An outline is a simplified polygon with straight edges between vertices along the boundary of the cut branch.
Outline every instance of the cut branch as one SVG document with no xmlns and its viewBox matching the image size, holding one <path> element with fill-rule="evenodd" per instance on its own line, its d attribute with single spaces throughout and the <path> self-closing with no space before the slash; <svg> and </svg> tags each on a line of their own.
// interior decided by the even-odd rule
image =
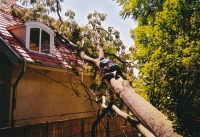
<svg viewBox="0 0 200 137">
<path fill-rule="evenodd" d="M 116 105 L 112 105 L 112 107 L 111 107 L 115 112 L 126 120 L 134 127 L 139 131 L 146 137 L 155 137 L 153 134 L 140 123 L 135 119 L 131 117 L 131 116 L 124 112 L 119 109 Z M 104 96 L 102 96 L 102 106 L 103 108 L 107 108 L 106 103 L 106 97 Z"/>
<path fill-rule="evenodd" d="M 95 59 L 92 58 L 88 56 L 82 51 L 78 54 L 82 57 L 81 58 L 87 61 L 95 63 L 95 64 L 99 69 L 100 67 L 99 68 L 100 59 L 99 58 Z"/>
</svg>

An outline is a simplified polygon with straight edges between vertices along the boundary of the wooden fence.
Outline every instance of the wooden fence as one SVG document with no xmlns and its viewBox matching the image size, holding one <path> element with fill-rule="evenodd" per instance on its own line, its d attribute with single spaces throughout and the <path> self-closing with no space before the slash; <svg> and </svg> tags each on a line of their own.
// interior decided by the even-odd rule
<svg viewBox="0 0 200 137">
<path fill-rule="evenodd" d="M 91 130 L 92 124 L 96 119 L 96 117 L 89 117 L 85 118 L 82 118 L 67 120 L 53 122 L 49 122 L 31 125 L 27 125 L 18 127 L 8 128 L 1 128 L 0 131 L 0 137 L 90 137 L 91 135 Z M 96 137 L 126 137 L 124 136 L 131 137 L 138 137 L 138 133 L 135 129 L 135 128 L 131 127 L 130 124 L 120 117 L 116 117 L 118 118 L 103 118 L 96 128 Z"/>
</svg>

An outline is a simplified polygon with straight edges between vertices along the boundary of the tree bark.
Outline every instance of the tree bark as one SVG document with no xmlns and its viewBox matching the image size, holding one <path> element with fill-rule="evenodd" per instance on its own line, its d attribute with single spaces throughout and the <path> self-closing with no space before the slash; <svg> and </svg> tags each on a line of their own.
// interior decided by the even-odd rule
<svg viewBox="0 0 200 137">
<path fill-rule="evenodd" d="M 120 95 L 119 96 L 127 106 L 140 121 L 146 127 L 155 135 L 158 137 L 181 137 L 177 133 L 173 131 L 173 126 L 172 121 L 168 120 L 169 119 L 158 110 L 154 107 L 148 102 L 135 92 L 135 91 L 131 86 L 129 83 L 129 81 L 125 80 L 120 77 L 120 78 L 117 79 L 113 78 L 111 79 L 110 83 L 114 90 L 116 94 Z"/>
</svg>

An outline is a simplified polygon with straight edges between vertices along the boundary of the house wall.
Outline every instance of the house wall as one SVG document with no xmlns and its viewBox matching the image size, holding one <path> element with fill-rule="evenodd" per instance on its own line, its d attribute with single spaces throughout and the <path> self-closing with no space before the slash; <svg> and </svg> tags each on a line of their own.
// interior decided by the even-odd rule
<svg viewBox="0 0 200 137">
<path fill-rule="evenodd" d="M 68 115 L 66 114 L 72 113 L 90 111 L 93 109 L 89 101 L 84 100 L 76 96 L 72 90 L 66 87 L 71 87 L 69 81 L 72 80 L 71 82 L 74 87 L 78 86 L 77 88 L 81 93 L 86 95 L 84 88 L 77 84 L 79 83 L 75 79 L 71 79 L 68 75 L 64 75 L 62 72 L 48 71 L 36 69 L 32 69 L 27 67 L 25 72 L 18 84 L 17 90 L 16 113 L 16 118 L 15 126 L 24 125 L 28 122 L 31 124 L 43 122 L 47 121 L 51 121 L 67 119 L 82 117 L 91 116 L 96 114 L 96 112 Z M 13 77 L 12 82 L 13 84 L 22 70 L 22 66 L 15 66 L 13 69 Z M 84 83 L 90 86 L 91 82 L 88 76 L 84 76 Z M 96 109 L 98 108 L 94 103 Z M 78 78 L 81 79 L 82 75 Z M 33 119 L 27 119 L 31 117 Z M 60 84 L 66 85 L 64 86 Z"/>
<path fill-rule="evenodd" d="M 0 53 L 0 128 L 3 127 L 5 127 L 9 125 L 9 116 L 10 102 L 10 98 L 11 82 L 12 68 L 12 64 L 5 55 L 1 52 Z"/>
</svg>

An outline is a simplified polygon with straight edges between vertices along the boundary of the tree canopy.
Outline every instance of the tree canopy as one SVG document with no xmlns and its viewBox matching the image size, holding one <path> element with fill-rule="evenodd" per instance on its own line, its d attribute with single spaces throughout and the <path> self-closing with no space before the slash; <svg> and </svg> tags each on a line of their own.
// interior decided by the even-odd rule
<svg viewBox="0 0 200 137">
<path fill-rule="evenodd" d="M 163 3 L 166 1 L 164 0 L 116 0 L 116 2 L 123 6 L 123 8 L 120 13 L 120 15 L 124 18 L 130 17 L 130 16 L 140 24 L 138 25 L 146 25 L 151 24 L 155 21 L 155 17 L 156 13 L 162 11 L 163 9 Z"/>
<path fill-rule="evenodd" d="M 131 31 L 133 37 L 134 35 L 135 46 L 135 50 L 132 51 L 132 59 L 138 61 L 139 77 L 138 83 L 134 83 L 138 89 L 139 92 L 148 96 L 150 102 L 170 118 L 176 125 L 176 130 L 185 135 L 186 136 L 195 136 L 200 135 L 199 128 L 200 130 L 200 55 L 200 30 L 200 14 L 199 10 L 200 6 L 200 2 L 193 0 L 125 0 L 117 0 L 123 7 L 121 14 L 123 18 L 130 16 L 140 23 L 137 28 Z"/>
</svg>

